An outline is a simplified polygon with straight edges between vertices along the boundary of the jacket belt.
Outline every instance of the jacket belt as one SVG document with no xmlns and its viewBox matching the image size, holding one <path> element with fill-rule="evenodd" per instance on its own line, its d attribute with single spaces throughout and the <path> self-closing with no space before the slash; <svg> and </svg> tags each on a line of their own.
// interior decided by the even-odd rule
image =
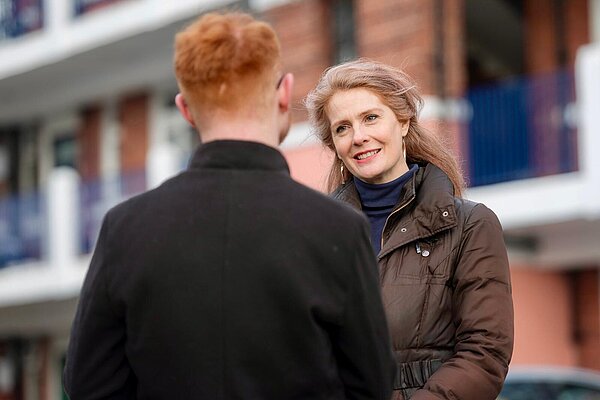
<svg viewBox="0 0 600 400">
<path fill-rule="evenodd" d="M 394 390 L 413 388 L 419 388 L 423 387 L 428 379 L 441 365 L 442 361 L 438 359 L 434 359 L 432 360 L 426 360 L 410 362 L 400 363 L 397 364 L 397 369 L 394 381 Z"/>
</svg>

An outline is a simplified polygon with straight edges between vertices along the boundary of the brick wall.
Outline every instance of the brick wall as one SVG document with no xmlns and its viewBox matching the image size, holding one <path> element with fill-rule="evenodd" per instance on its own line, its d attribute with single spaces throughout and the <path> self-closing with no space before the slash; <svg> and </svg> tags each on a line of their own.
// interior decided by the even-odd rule
<svg viewBox="0 0 600 400">
<path fill-rule="evenodd" d="M 450 96 L 459 96 L 463 94 L 465 83 L 464 50 L 464 0 L 446 0 L 439 2 L 442 6 L 441 10 L 436 9 L 437 2 L 433 0 L 384 0 L 378 1 L 356 0 L 356 28 L 358 52 L 360 56 L 372 58 L 402 68 L 417 80 L 423 94 L 438 94 L 435 62 L 436 52 L 436 30 L 441 29 L 443 36 L 444 55 L 443 64 L 444 92 Z M 439 16 L 442 20 L 438 21 Z"/>
<path fill-rule="evenodd" d="M 599 282 L 600 278 L 598 269 L 593 269 L 589 270 L 576 272 L 574 278 L 574 288 L 573 293 L 576 313 L 575 322 L 575 339 L 578 346 L 578 364 L 582 367 L 600 370 L 600 313 Z"/>
<path fill-rule="evenodd" d="M 552 7 L 552 2 L 533 0 L 526 0 L 524 3 L 524 47 L 525 55 L 524 59 L 526 72 L 531 73 L 536 73 L 549 72 L 554 70 L 556 65 L 556 53 L 555 16 Z"/>
<path fill-rule="evenodd" d="M 332 19 L 328 2 L 324 0 L 306 0 L 293 2 L 266 11 L 264 18 L 270 22 L 279 35 L 282 47 L 283 69 L 287 72 L 292 72 L 295 77 L 293 122 L 303 121 L 307 119 L 306 113 L 302 101 L 306 95 L 316 84 L 322 73 L 331 63 L 332 45 L 332 34 L 331 29 Z"/>
<path fill-rule="evenodd" d="M 566 3 L 566 22 L 567 30 L 566 34 L 567 56 L 568 64 L 573 65 L 575 61 L 577 49 L 581 46 L 590 42 L 591 39 L 589 21 L 588 0 L 568 0 Z"/>
<path fill-rule="evenodd" d="M 565 37 L 561 39 L 557 30 L 559 22 L 557 12 L 554 8 L 554 2 L 534 0 L 525 0 L 524 5 L 524 23 L 525 41 L 524 45 L 525 57 L 525 68 L 528 73 L 541 73 L 554 71 L 559 65 L 559 43 L 563 40 L 565 48 L 566 66 L 573 66 L 577 50 L 580 46 L 589 42 L 590 38 L 588 16 L 588 0 L 571 0 L 563 2 L 563 9 L 559 12 L 563 19 Z"/>
<path fill-rule="evenodd" d="M 384 0 L 378 1 L 356 0 L 356 38 L 358 55 L 373 59 L 402 68 L 417 80 L 422 93 L 433 93 L 435 82 L 433 65 L 434 59 L 434 51 L 433 0 L 410 1 L 406 0 Z"/>
<path fill-rule="evenodd" d="M 123 98 L 119 105 L 119 114 L 121 146 L 120 159 L 120 163 L 122 171 L 127 172 L 139 171 L 145 168 L 146 156 L 148 148 L 148 131 L 149 127 L 148 120 L 148 98 L 146 94 L 135 94 Z"/>
<path fill-rule="evenodd" d="M 465 47 L 466 25 L 465 7 L 464 0 L 444 0 L 444 14 L 445 58 L 444 63 L 445 67 L 446 85 L 445 89 L 448 97 L 462 97 L 465 93 L 467 86 L 466 51 Z"/>
<path fill-rule="evenodd" d="M 81 116 L 82 121 L 78 132 L 77 133 L 77 138 L 79 150 L 78 159 L 78 169 L 81 176 L 84 181 L 95 180 L 99 175 L 99 162 L 101 123 L 101 108 L 97 106 L 92 106 L 82 111 Z"/>
<path fill-rule="evenodd" d="M 464 51 L 464 0 L 445 0 L 441 2 L 443 9 L 437 16 L 441 16 L 444 51 L 443 68 L 443 90 L 437 90 L 435 59 L 437 19 L 435 10 L 436 0 L 381 0 L 376 2 L 364 0 L 354 0 L 355 10 L 355 35 L 358 55 L 378 60 L 404 69 L 415 78 L 423 94 L 438 94 L 442 92 L 451 97 L 458 97 L 464 93 L 466 82 L 466 73 Z M 295 74 L 296 82 L 294 99 L 296 110 L 293 120 L 302 122 L 306 117 L 301 102 L 309 90 L 313 88 L 324 69 L 331 65 L 333 57 L 332 29 L 333 19 L 330 2 L 326 0 L 307 0 L 292 2 L 266 11 L 263 17 L 274 26 L 280 37 L 282 45 L 284 69 Z"/>
<path fill-rule="evenodd" d="M 130 195 L 141 192 L 146 189 L 146 179 L 145 175 L 146 157 L 148 151 L 149 121 L 149 106 L 148 95 L 144 93 L 139 93 L 127 96 L 122 99 L 119 105 L 120 143 L 121 189 L 125 195 Z"/>
</svg>

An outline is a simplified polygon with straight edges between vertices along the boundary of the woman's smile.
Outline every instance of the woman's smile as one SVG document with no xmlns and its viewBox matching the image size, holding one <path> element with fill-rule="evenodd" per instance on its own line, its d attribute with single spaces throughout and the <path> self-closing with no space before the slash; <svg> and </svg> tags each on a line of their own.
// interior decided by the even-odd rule
<svg viewBox="0 0 600 400">
<path fill-rule="evenodd" d="M 376 155 L 380 152 L 380 149 L 374 149 L 376 150 L 371 150 L 358 153 L 353 157 L 360 162 L 366 162 L 371 161 L 374 157 Z"/>
<path fill-rule="evenodd" d="M 392 181 L 406 172 L 408 168 L 403 156 L 403 137 L 408 133 L 408 121 L 399 122 L 393 111 L 376 95 L 368 89 L 358 88 L 336 92 L 332 97 L 326 107 L 326 113 L 329 119 L 334 146 L 337 154 L 351 174 L 368 183 L 384 183 Z"/>
</svg>

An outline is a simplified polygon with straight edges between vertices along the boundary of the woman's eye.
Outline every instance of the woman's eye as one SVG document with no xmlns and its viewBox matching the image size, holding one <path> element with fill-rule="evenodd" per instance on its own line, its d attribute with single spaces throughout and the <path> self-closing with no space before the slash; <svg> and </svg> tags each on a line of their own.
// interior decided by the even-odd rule
<svg viewBox="0 0 600 400">
<path fill-rule="evenodd" d="M 345 131 L 346 130 L 346 126 L 342 125 L 341 125 L 337 127 L 336 126 L 335 133 L 338 134 L 339 134 Z"/>
<path fill-rule="evenodd" d="M 370 114 L 365 117 L 365 119 L 368 121 L 373 121 L 377 119 L 378 117 L 378 116 L 374 114 Z"/>
</svg>

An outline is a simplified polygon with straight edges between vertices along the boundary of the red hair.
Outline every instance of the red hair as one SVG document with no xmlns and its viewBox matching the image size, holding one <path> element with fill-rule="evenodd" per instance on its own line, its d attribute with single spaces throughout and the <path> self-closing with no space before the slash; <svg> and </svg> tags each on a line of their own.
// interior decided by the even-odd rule
<svg viewBox="0 0 600 400">
<path fill-rule="evenodd" d="M 255 20 L 252 16 L 244 13 L 207 13 L 176 35 L 174 60 L 175 74 L 182 92 L 188 103 L 202 110 L 218 108 L 230 111 L 238 109 L 245 104 L 255 108 L 265 102 L 264 94 L 268 88 L 275 89 L 277 77 L 276 72 L 280 62 L 280 45 L 275 32 L 267 23 Z"/>
</svg>

